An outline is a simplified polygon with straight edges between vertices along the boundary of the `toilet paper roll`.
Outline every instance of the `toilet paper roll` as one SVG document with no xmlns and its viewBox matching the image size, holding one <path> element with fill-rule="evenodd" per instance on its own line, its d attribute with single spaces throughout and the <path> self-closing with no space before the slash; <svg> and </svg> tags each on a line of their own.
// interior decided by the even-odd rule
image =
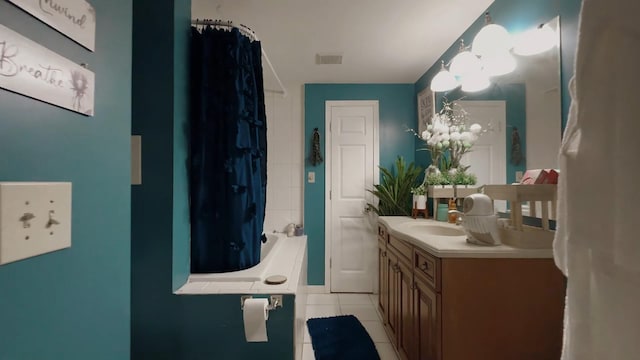
<svg viewBox="0 0 640 360">
<path fill-rule="evenodd" d="M 266 322 L 268 318 L 268 300 L 264 298 L 257 299 L 246 299 L 244 303 L 243 314 L 244 325 L 246 341 L 249 342 L 266 342 L 268 341 L 266 329 Z"/>
</svg>

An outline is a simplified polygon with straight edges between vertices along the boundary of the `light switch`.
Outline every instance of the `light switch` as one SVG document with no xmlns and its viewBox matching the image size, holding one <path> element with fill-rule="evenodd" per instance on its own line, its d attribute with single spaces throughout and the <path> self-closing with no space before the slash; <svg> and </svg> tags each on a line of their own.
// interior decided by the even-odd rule
<svg viewBox="0 0 640 360">
<path fill-rule="evenodd" d="M 68 182 L 0 182 L 0 265 L 69 247 L 71 246 L 71 214 L 72 184 Z"/>
<path fill-rule="evenodd" d="M 315 183 L 315 172 L 311 171 L 309 172 L 308 173 L 308 183 Z"/>
</svg>

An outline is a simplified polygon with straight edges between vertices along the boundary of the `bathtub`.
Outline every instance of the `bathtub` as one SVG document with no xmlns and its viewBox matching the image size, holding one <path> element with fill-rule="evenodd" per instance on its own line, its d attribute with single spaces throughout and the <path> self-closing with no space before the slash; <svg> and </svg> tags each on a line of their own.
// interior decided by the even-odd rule
<svg viewBox="0 0 640 360">
<path fill-rule="evenodd" d="M 267 242 L 263 243 L 260 252 L 260 262 L 256 265 L 247 269 L 223 273 L 199 274 L 191 274 L 189 277 L 189 282 L 263 282 L 269 275 L 282 275 L 289 276 L 293 263 L 290 261 L 295 261 L 298 248 L 290 246 L 282 246 L 290 239 L 284 234 L 278 232 L 273 234 L 267 234 Z"/>
<path fill-rule="evenodd" d="M 301 359 L 306 315 L 307 257 L 307 236 L 288 237 L 284 234 L 267 234 L 268 241 L 261 246 L 261 262 L 252 268 L 234 272 L 209 274 L 192 274 L 184 285 L 175 292 L 176 295 L 187 296 L 192 295 L 205 296 L 211 299 L 221 299 L 230 303 L 222 310 L 234 314 L 239 314 L 241 300 L 241 296 L 265 297 L 271 295 L 282 295 L 284 306 L 269 313 L 271 321 L 267 321 L 267 332 L 271 334 L 278 332 L 291 335 L 277 337 L 264 345 L 265 347 L 256 348 L 254 357 L 259 357 L 270 351 L 279 353 L 286 348 L 291 349 L 292 358 L 276 355 L 272 358 L 297 360 Z M 200 326 L 230 326 L 239 331 L 230 331 L 226 328 L 221 343 L 242 343 L 246 340 L 242 334 L 243 320 L 241 314 L 237 321 L 230 323 L 215 324 L 207 323 Z M 275 285 L 267 284 L 263 281 L 270 275 L 283 275 L 287 277 L 286 283 Z"/>
</svg>

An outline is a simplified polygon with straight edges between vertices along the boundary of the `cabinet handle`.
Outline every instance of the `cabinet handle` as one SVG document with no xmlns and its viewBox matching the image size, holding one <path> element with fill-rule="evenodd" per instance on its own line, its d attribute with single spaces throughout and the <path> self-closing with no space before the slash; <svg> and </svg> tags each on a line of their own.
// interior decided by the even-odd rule
<svg viewBox="0 0 640 360">
<path fill-rule="evenodd" d="M 400 268 L 398 264 L 394 264 L 393 266 L 393 270 L 396 272 L 399 272 L 400 270 Z"/>
<path fill-rule="evenodd" d="M 425 261 L 421 264 L 420 269 L 424 271 L 428 271 L 429 269 L 429 263 Z"/>
<path fill-rule="evenodd" d="M 383 250 L 382 257 L 387 257 L 387 253 L 388 252 L 384 251 Z"/>
</svg>

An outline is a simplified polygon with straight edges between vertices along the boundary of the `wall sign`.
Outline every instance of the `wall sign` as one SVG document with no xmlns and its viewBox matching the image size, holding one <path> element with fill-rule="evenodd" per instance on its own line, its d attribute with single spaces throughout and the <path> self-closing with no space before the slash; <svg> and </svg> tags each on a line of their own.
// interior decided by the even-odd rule
<svg viewBox="0 0 640 360">
<path fill-rule="evenodd" d="M 0 24 L 0 87 L 21 94 L 90 116 L 94 115 L 94 73 L 79 65 L 57 54 Z"/>
<path fill-rule="evenodd" d="M 95 51 L 95 38 L 96 16 L 94 8 L 87 2 L 83 0 L 8 0 L 43 22 L 47 24 L 91 51 Z"/>
</svg>

